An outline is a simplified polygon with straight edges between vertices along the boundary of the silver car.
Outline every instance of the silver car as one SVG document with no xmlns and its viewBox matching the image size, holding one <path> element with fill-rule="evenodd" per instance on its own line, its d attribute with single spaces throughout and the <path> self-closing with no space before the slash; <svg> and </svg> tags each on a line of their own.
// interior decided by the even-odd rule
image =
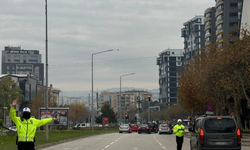
<svg viewBox="0 0 250 150">
<path fill-rule="evenodd" d="M 161 124 L 159 127 L 159 134 L 165 133 L 170 134 L 174 133 L 173 132 L 172 127 L 167 124 Z"/>
<path fill-rule="evenodd" d="M 130 125 L 128 124 L 124 124 L 120 125 L 119 129 L 119 133 L 126 132 L 131 133 L 132 131 L 132 129 Z"/>
</svg>

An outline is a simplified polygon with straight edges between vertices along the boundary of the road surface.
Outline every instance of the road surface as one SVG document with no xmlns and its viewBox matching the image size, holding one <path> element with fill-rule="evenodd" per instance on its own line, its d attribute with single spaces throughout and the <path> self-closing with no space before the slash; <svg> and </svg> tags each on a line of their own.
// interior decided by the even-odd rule
<svg viewBox="0 0 250 150">
<path fill-rule="evenodd" d="M 89 137 L 85 138 L 56 145 L 39 149 L 36 150 L 80 150 L 84 149 L 89 150 L 176 150 L 176 143 L 175 138 L 176 138 L 174 134 L 170 135 L 166 134 L 160 135 L 155 133 L 149 134 L 141 133 L 143 134 L 139 134 L 136 132 L 134 132 L 130 134 L 128 133 L 115 133 L 99 135 Z M 185 137 L 182 150 L 190 150 L 189 143 L 189 139 Z M 242 147 L 242 150 L 250 150 L 250 147 Z"/>
</svg>

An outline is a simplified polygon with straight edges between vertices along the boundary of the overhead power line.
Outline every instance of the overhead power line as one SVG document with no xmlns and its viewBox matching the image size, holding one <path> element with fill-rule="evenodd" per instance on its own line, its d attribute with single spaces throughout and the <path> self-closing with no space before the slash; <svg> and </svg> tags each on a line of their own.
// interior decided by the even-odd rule
<svg viewBox="0 0 250 150">
<path fill-rule="evenodd" d="M 129 62 L 140 61 L 144 61 L 154 59 L 155 59 L 159 56 L 151 56 L 149 57 L 140 57 L 136 58 L 122 59 L 112 60 L 106 61 L 102 61 L 94 62 L 95 65 L 101 64 L 122 63 Z M 87 66 L 91 66 L 91 63 L 89 62 L 87 63 L 82 63 L 66 64 L 61 64 L 51 65 L 50 64 L 49 69 L 54 68 L 61 68 L 76 67 Z"/>
</svg>

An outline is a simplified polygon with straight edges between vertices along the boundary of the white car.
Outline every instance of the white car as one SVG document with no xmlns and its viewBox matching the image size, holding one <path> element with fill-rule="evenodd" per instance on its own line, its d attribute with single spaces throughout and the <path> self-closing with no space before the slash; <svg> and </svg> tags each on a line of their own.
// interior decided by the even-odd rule
<svg viewBox="0 0 250 150">
<path fill-rule="evenodd" d="M 17 132 L 15 131 L 17 131 L 16 126 L 12 126 L 7 129 Z"/>
</svg>

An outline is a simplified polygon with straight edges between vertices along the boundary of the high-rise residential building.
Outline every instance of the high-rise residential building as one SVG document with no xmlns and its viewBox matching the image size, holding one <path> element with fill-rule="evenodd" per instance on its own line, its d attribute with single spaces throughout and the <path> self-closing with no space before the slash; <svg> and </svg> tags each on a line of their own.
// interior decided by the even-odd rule
<svg viewBox="0 0 250 150">
<path fill-rule="evenodd" d="M 233 41 L 234 39 L 239 37 L 239 28 L 236 28 L 241 26 L 242 10 L 243 4 L 243 0 L 215 0 L 216 4 L 215 3 L 215 7 L 211 7 L 205 10 L 204 14 L 205 20 L 205 43 L 206 45 L 215 43 L 216 42 L 222 42 L 223 40 L 228 39 L 230 34 L 230 40 Z M 246 0 L 245 0 L 244 3 L 250 3 Z M 247 19 L 250 16 L 246 16 Z M 246 10 L 249 8 L 245 9 Z"/>
<path fill-rule="evenodd" d="M 111 92 L 105 91 L 101 93 L 98 100 L 98 111 L 100 111 L 102 106 L 105 101 L 108 101 L 110 105 L 110 107 L 114 109 L 115 113 L 117 109 L 117 107 L 116 92 Z"/>
<path fill-rule="evenodd" d="M 31 74 L 38 77 L 39 83 L 43 85 L 44 75 L 44 65 L 41 61 L 41 55 L 38 50 L 24 50 L 19 46 L 17 47 L 5 46 L 4 50 L 2 52 L 2 69 L 1 74 Z"/>
<path fill-rule="evenodd" d="M 195 17 L 189 20 L 183 24 L 184 28 L 181 29 L 181 37 L 185 38 L 184 39 L 184 64 L 187 64 L 190 59 L 191 59 L 199 53 L 200 49 L 204 47 L 205 46 L 205 42 L 204 38 L 205 34 L 204 29 L 204 16 L 202 15 L 196 15 Z"/>
<path fill-rule="evenodd" d="M 205 21 L 204 20 L 205 26 L 205 30 L 204 28 L 205 34 L 205 45 L 212 44 L 215 42 L 216 42 L 216 35 L 215 30 L 216 32 L 215 24 L 216 20 L 215 15 L 216 11 L 215 7 L 209 7 L 211 8 L 207 8 L 204 13 Z"/>
<path fill-rule="evenodd" d="M 215 22 L 216 32 L 215 30 L 216 36 L 216 41 L 223 41 L 223 39 L 227 39 L 229 36 L 230 33 L 231 35 L 231 37 L 230 37 L 232 40 L 239 37 L 239 29 L 238 29 L 234 26 L 240 26 L 241 24 L 242 9 L 243 5 L 243 0 L 214 0 L 216 1 L 215 10 L 216 8 L 215 16 L 216 20 Z"/>
<path fill-rule="evenodd" d="M 178 102 L 177 96 L 178 90 L 178 79 L 181 75 L 181 68 L 183 64 L 184 60 L 184 56 L 183 54 L 184 50 L 182 49 L 167 49 L 163 51 L 162 51 L 157 59 L 157 65 L 159 65 L 159 101 L 162 103 L 167 103 L 172 104 Z"/>
</svg>

